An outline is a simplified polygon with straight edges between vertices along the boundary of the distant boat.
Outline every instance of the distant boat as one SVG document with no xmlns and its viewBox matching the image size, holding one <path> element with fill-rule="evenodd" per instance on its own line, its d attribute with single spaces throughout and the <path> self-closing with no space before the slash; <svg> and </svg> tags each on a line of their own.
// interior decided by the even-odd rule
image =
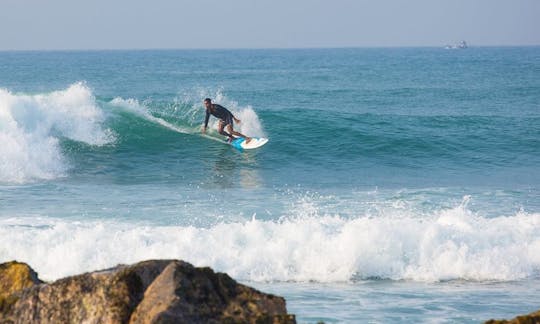
<svg viewBox="0 0 540 324">
<path fill-rule="evenodd" d="M 466 41 L 462 40 L 459 44 L 453 45 L 447 45 L 446 44 L 445 49 L 464 49 L 468 48 Z"/>
</svg>

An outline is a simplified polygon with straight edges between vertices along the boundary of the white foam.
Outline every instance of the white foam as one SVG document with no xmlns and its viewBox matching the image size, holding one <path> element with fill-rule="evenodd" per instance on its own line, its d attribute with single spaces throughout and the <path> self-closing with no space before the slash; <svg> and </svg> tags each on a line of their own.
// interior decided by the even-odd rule
<svg viewBox="0 0 540 324">
<path fill-rule="evenodd" d="M 233 112 L 237 118 L 241 120 L 241 122 L 235 125 L 235 129 L 239 127 L 241 133 L 251 137 L 267 137 L 262 127 L 262 124 L 258 116 L 254 110 L 250 105 L 241 109 L 239 109 L 235 112 Z"/>
<path fill-rule="evenodd" d="M 77 83 L 64 90 L 38 95 L 15 94 L 0 88 L 0 155 L 0 183 L 22 183 L 44 179 L 52 179 L 63 176 L 67 169 L 67 164 L 59 146 L 59 138 L 62 137 L 92 145 L 102 145 L 114 141 L 114 135 L 108 130 L 102 129 L 101 124 L 105 118 L 89 88 L 82 83 Z"/>
<path fill-rule="evenodd" d="M 219 271 L 223 271 L 240 280 L 261 281 L 301 281 L 340 282 L 354 279 L 376 277 L 400 280 L 431 281 L 460 279 L 469 280 L 515 280 L 537 276 L 540 268 L 540 214 L 519 212 L 514 215 L 489 218 L 477 216 L 466 208 L 466 204 L 419 217 L 418 213 L 383 214 L 376 217 L 362 216 L 350 219 L 331 215 L 321 215 L 306 202 L 302 202 L 291 212 L 297 216 L 288 216 L 278 221 L 262 221 L 254 217 L 244 222 L 224 223 L 207 228 L 188 226 L 155 226 L 107 221 L 92 221 L 78 222 L 47 218 L 16 218 L 0 220 L 0 262 L 15 259 L 30 263 L 45 279 L 53 279 L 77 273 L 109 267 L 121 263 L 131 263 L 147 259 L 162 258 L 176 258 L 185 260 L 199 266 L 210 266 Z"/>
</svg>

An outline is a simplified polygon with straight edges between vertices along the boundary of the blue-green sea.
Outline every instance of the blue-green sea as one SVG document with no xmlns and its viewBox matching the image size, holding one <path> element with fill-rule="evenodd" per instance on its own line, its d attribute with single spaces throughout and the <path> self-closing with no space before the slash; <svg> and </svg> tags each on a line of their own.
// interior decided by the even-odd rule
<svg viewBox="0 0 540 324">
<path fill-rule="evenodd" d="M 298 323 L 401 323 L 405 322 L 476 323 L 493 318 L 508 318 L 540 309 L 540 47 L 471 47 L 467 49 L 420 48 L 84 51 L 0 51 L 0 263 L 14 259 L 28 263 L 46 280 L 155 258 L 174 258 L 227 273 L 242 283 L 286 297 L 288 311 L 297 315 Z M 249 136 L 267 137 L 270 141 L 260 149 L 240 151 L 226 144 L 216 130 L 217 119 L 211 119 L 208 133 L 214 140 L 200 135 L 205 113 L 202 101 L 207 97 L 232 111 L 240 121 L 234 128 Z"/>
</svg>

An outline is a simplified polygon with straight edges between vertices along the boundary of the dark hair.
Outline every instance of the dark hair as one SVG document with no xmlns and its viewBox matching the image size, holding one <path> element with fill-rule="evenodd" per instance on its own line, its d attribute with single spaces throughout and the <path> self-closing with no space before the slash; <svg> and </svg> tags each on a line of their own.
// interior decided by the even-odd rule
<svg viewBox="0 0 540 324">
<path fill-rule="evenodd" d="M 204 102 L 211 102 L 211 99 L 210 98 L 206 98 L 205 97 Z"/>
</svg>

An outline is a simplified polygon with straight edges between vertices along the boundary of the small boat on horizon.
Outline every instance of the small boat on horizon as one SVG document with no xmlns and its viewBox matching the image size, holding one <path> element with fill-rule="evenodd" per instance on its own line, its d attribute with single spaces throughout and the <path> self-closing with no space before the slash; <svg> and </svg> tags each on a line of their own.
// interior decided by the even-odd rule
<svg viewBox="0 0 540 324">
<path fill-rule="evenodd" d="M 445 49 L 464 49 L 468 48 L 466 41 L 462 40 L 459 44 L 453 45 L 447 45 L 446 44 Z"/>
</svg>

